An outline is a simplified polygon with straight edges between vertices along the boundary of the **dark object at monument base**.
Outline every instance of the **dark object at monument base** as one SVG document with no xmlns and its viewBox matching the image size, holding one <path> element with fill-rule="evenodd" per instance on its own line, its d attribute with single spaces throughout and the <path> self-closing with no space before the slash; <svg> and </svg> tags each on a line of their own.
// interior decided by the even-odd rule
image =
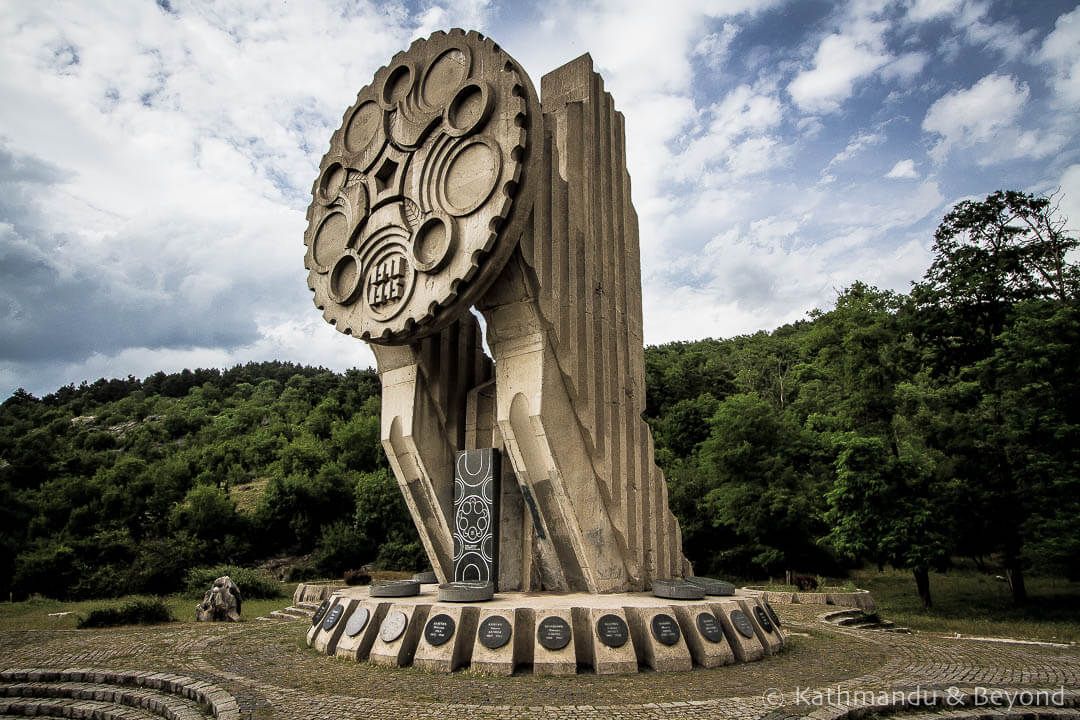
<svg viewBox="0 0 1080 720">
<path fill-rule="evenodd" d="M 670 646 L 677 644 L 682 636 L 678 625 L 675 619 L 671 616 L 665 613 L 661 613 L 654 616 L 651 622 L 651 630 L 654 637 L 657 641 L 665 645 Z"/>
<path fill-rule="evenodd" d="M 774 610 L 768 602 L 769 601 L 765 601 L 765 607 L 769 615 L 773 622 L 776 627 L 781 627 L 782 624 L 778 616 Z"/>
<path fill-rule="evenodd" d="M 314 627 L 320 623 L 328 610 L 330 601 L 329 599 L 325 599 L 319 606 L 312 617 L 312 626 Z"/>
<path fill-rule="evenodd" d="M 569 644 L 572 634 L 569 624 L 562 617 L 550 616 L 540 622 L 537 629 L 537 639 L 545 649 L 553 651 L 561 650 Z"/>
<path fill-rule="evenodd" d="M 774 628 L 772 622 L 765 610 L 762 606 L 755 605 L 753 611 L 757 619 L 763 630 L 767 633 L 774 633 Z"/>
<path fill-rule="evenodd" d="M 443 614 L 438 614 L 429 619 L 424 630 L 424 637 L 429 644 L 436 647 L 446 643 L 454 634 L 456 627 L 454 620 L 449 615 Z"/>
<path fill-rule="evenodd" d="M 478 629 L 478 638 L 481 644 L 485 647 L 492 650 L 502 647 L 509 641 L 512 635 L 512 627 L 508 620 L 501 616 L 496 615 L 487 618 L 481 623 Z"/>
<path fill-rule="evenodd" d="M 338 603 L 332 608 L 326 616 L 323 622 L 323 630 L 328 631 L 332 629 L 339 621 L 344 611 L 344 604 Z"/>
<path fill-rule="evenodd" d="M 678 579 L 655 579 L 653 583 L 652 591 L 654 596 L 663 598 L 672 599 L 700 600 L 704 598 L 705 592 L 703 588 L 697 585 Z"/>
<path fill-rule="evenodd" d="M 628 640 L 629 636 L 629 632 L 627 624 L 620 616 L 613 614 L 606 614 L 598 619 L 596 625 L 596 632 L 599 640 L 605 645 L 612 648 L 621 648 Z"/>
<path fill-rule="evenodd" d="M 475 582 L 454 582 L 445 584 L 439 585 L 439 600 L 443 602 L 484 602 L 492 599 L 494 595 L 494 585 L 490 582 L 479 583 Z"/>
<path fill-rule="evenodd" d="M 733 625 L 740 634 L 749 639 L 754 637 L 754 631 L 752 623 L 746 615 L 740 610 L 733 610 L 730 614 L 730 618 Z"/>
<path fill-rule="evenodd" d="M 722 628 L 714 615 L 707 612 L 698 613 L 696 620 L 697 627 L 702 636 L 711 642 L 716 643 L 723 641 L 724 637 Z"/>
<path fill-rule="evenodd" d="M 420 591 L 419 584 L 416 580 L 398 580 L 375 583 L 371 586 L 370 597 L 405 597 L 418 595 Z"/>
<path fill-rule="evenodd" d="M 733 596 L 735 593 L 735 587 L 732 583 L 711 578 L 690 576 L 686 578 L 686 582 L 696 585 L 702 588 L 707 595 L 714 596 Z"/>
</svg>

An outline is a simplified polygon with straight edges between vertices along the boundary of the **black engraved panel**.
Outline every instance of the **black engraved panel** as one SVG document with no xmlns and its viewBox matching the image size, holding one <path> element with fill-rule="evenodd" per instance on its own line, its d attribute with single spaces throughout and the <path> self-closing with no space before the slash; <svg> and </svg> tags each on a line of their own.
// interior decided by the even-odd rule
<svg viewBox="0 0 1080 720">
<path fill-rule="evenodd" d="M 492 650 L 502 647 L 510 640 L 512 633 L 512 628 L 510 622 L 502 616 L 495 615 L 487 618 L 479 624 L 478 633 L 478 637 L 481 644 L 485 647 Z"/>
<path fill-rule="evenodd" d="M 733 625 L 740 634 L 749 639 L 754 637 L 754 630 L 751 622 L 747 616 L 740 610 L 737 609 L 730 612 L 730 618 Z"/>
<path fill-rule="evenodd" d="M 651 625 L 652 633 L 656 640 L 664 644 L 669 646 L 677 644 L 680 640 L 681 634 L 679 627 L 674 618 L 667 614 L 661 613 L 656 615 L 652 618 Z"/>
<path fill-rule="evenodd" d="M 425 638 L 429 644 L 436 647 L 445 643 L 453 636 L 455 629 L 455 622 L 451 616 L 444 614 L 438 614 L 428 620 L 424 630 L 424 634 Z"/>
<path fill-rule="evenodd" d="M 723 639 L 723 632 L 719 623 L 713 614 L 706 612 L 701 612 L 696 619 L 696 624 L 699 631 L 705 638 L 714 643 L 720 643 Z"/>
<path fill-rule="evenodd" d="M 782 623 L 781 622 L 778 616 L 770 604 L 765 600 L 765 607 L 769 615 L 773 622 L 776 627 L 780 627 Z"/>
<path fill-rule="evenodd" d="M 569 644 L 572 632 L 570 626 L 563 618 L 556 616 L 548 616 L 538 624 L 537 636 L 540 643 L 544 648 L 554 651 L 560 650 Z"/>
<path fill-rule="evenodd" d="M 599 639 L 603 644 L 609 647 L 616 648 L 622 647 L 627 641 L 629 637 L 629 633 L 627 624 L 620 616 L 608 613 L 604 615 L 597 620 L 596 627 L 596 632 Z"/>
<path fill-rule="evenodd" d="M 317 625 L 321 622 L 329 608 L 330 600 L 328 599 L 324 599 L 313 615 L 311 623 L 313 627 Z"/>
<path fill-rule="evenodd" d="M 755 605 L 753 611 L 757 619 L 763 630 L 767 633 L 772 633 L 774 630 L 771 620 L 765 610 L 760 605 Z"/>
<path fill-rule="evenodd" d="M 497 570 L 499 499 L 499 456 L 497 450 L 491 448 L 457 451 L 455 465 L 454 506 L 454 582 L 494 582 L 498 574 Z"/>
<path fill-rule="evenodd" d="M 323 622 L 323 631 L 331 631 L 340 619 L 344 611 L 344 605 L 338 603 L 332 608 L 326 616 Z"/>
</svg>

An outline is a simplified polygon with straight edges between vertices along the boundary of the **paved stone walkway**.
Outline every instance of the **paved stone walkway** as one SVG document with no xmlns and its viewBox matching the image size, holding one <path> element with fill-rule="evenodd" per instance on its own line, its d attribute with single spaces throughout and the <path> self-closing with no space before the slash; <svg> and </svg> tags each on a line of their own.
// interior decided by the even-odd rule
<svg viewBox="0 0 1080 720">
<path fill-rule="evenodd" d="M 756 663 L 667 674 L 647 672 L 622 676 L 580 675 L 564 678 L 523 675 L 499 678 L 468 670 L 450 674 L 431 674 L 411 669 L 388 668 L 325 657 L 305 646 L 307 623 L 283 620 L 225 625 L 181 624 L 135 629 L 0 632 L 0 668 L 90 668 L 171 672 L 213 683 L 235 696 L 242 717 L 261 719 L 424 718 L 781 718 L 810 716 L 816 719 L 847 717 L 852 707 L 871 705 L 884 717 L 892 705 L 937 692 L 938 709 L 954 710 L 947 700 L 966 696 L 969 705 L 999 689 L 1004 703 L 1013 698 L 1015 718 L 1041 689 L 1041 705 L 1070 705 L 1054 717 L 1080 717 L 1080 649 L 994 643 L 840 628 L 820 620 L 833 607 L 775 606 L 790 634 L 790 646 L 781 654 Z"/>
</svg>

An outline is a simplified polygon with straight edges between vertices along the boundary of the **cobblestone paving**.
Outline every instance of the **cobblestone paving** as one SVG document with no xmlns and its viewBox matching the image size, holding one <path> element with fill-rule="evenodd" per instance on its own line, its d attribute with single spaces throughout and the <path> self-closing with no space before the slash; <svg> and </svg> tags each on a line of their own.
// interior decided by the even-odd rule
<svg viewBox="0 0 1080 720">
<path fill-rule="evenodd" d="M 90 631 L 9 631 L 0 633 L 0 667 L 95 667 L 118 670 L 147 670 L 175 672 L 217 684 L 235 695 L 245 716 L 255 719 L 428 718 L 681 718 L 838 717 L 840 712 L 806 702 L 810 698 L 848 693 L 960 687 L 1065 689 L 1068 693 L 1080 689 L 1080 649 L 992 643 L 838 628 L 820 620 L 830 607 L 776 606 L 791 636 L 789 647 L 781 654 L 755 663 L 666 675 L 649 672 L 620 676 L 579 675 L 563 679 L 525 674 L 503 679 L 471 671 L 435 675 L 411 669 L 386 668 L 322 656 L 304 646 L 305 623 L 284 620 L 233 625 L 182 625 Z"/>
</svg>

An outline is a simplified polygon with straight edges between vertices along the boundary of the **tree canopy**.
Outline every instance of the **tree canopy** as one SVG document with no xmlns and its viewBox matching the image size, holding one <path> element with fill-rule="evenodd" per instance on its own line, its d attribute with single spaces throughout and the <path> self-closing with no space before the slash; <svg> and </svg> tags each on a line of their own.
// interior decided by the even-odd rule
<svg viewBox="0 0 1080 720">
<path fill-rule="evenodd" d="M 743 577 L 774 575 L 790 570 L 831 574 L 849 563 L 868 562 L 911 570 L 924 603 L 932 602 L 928 572 L 963 556 L 999 559 L 1018 602 L 1025 600 L 1025 571 L 1080 574 L 1080 381 L 1080 277 L 1073 238 L 1050 198 L 1010 191 L 960 203 L 946 215 L 934 238 L 933 263 L 907 295 L 856 283 L 838 293 L 835 305 L 771 332 L 646 347 L 647 419 L 695 573 Z M 278 553 L 310 554 L 317 571 L 334 574 L 369 561 L 404 569 L 425 564 L 419 541 L 379 443 L 379 380 L 371 370 L 344 373 L 275 362 L 68 385 L 40 399 L 20 389 L 0 406 L 0 586 L 14 593 L 80 597 L 176 589 L 191 566 L 252 563 Z"/>
</svg>

